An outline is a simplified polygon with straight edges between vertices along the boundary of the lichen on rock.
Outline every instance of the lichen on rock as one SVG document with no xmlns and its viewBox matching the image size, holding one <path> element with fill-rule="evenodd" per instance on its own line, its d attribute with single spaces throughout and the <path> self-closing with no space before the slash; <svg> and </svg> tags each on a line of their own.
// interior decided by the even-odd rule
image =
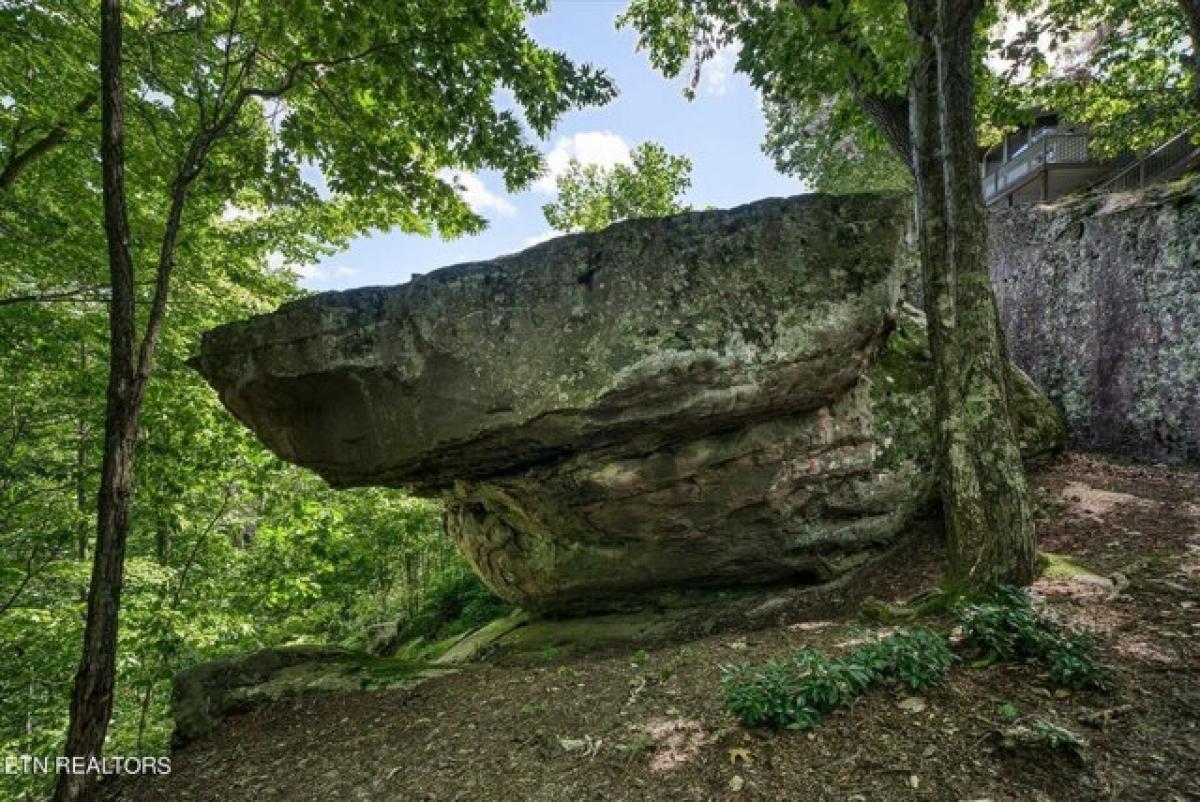
<svg viewBox="0 0 1200 802">
<path fill-rule="evenodd" d="M 928 353 L 921 316 L 901 303 L 902 288 L 916 273 L 909 209 L 901 196 L 775 198 L 735 209 L 622 222 L 600 233 L 567 236 L 491 262 L 446 268 L 400 286 L 321 294 L 207 334 L 195 364 L 233 412 L 281 456 L 318 472 L 332 484 L 402 486 L 445 498 L 447 531 L 493 591 L 527 608 L 556 611 L 619 607 L 657 590 L 775 582 L 824 582 L 845 574 L 888 547 L 932 497 Z M 1027 455 L 1050 449 L 1062 441 L 1055 411 L 1019 371 L 1014 371 L 1014 400 Z"/>
<path fill-rule="evenodd" d="M 1178 464 L 1200 464 L 1200 181 L 1193 179 L 1133 192 L 1074 197 L 1053 205 L 1024 206 L 992 213 L 989 229 L 991 272 L 1012 358 L 1045 390 L 1063 414 L 1073 448 Z"/>
</svg>

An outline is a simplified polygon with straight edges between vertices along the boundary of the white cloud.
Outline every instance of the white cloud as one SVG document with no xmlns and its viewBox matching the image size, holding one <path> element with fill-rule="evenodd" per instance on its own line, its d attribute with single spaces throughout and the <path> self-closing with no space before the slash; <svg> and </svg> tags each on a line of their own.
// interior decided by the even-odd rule
<svg viewBox="0 0 1200 802">
<path fill-rule="evenodd" d="M 516 207 L 505 198 L 490 191 L 476 174 L 459 170 L 443 170 L 439 172 L 439 177 L 453 185 L 464 202 L 477 214 L 485 215 L 489 212 L 502 216 L 514 216 L 517 211 Z"/>
<path fill-rule="evenodd" d="M 603 167 L 610 167 L 620 164 L 630 164 L 630 149 L 627 143 L 618 135 L 609 131 L 592 131 L 578 133 L 568 137 L 560 137 L 545 157 L 546 171 L 534 185 L 534 189 L 547 194 L 554 194 L 556 190 L 556 179 L 565 172 L 571 160 L 575 159 L 584 164 L 594 164 Z"/>
<path fill-rule="evenodd" d="M 220 216 L 221 222 L 255 221 L 263 216 L 260 210 L 240 208 L 227 200 L 225 206 Z"/>
<path fill-rule="evenodd" d="M 347 265 L 321 265 L 313 263 L 300 265 L 291 264 L 284 261 L 283 256 L 277 253 L 273 253 L 268 256 L 268 268 L 276 271 L 287 270 L 297 275 L 303 281 L 328 281 L 353 276 L 359 273 L 358 269 Z"/>
<path fill-rule="evenodd" d="M 737 47 L 732 46 L 719 49 L 704 65 L 702 72 L 702 90 L 704 94 L 712 96 L 720 96 L 727 93 L 729 81 L 736 63 L 737 55 Z"/>
<path fill-rule="evenodd" d="M 358 269 L 344 265 L 323 266 L 315 264 L 295 266 L 290 268 L 304 280 L 315 281 L 323 281 L 352 276 L 358 273 Z"/>
<path fill-rule="evenodd" d="M 547 230 L 538 234 L 527 237 L 522 244 L 522 248 L 529 248 L 547 241 L 561 235 L 560 232 L 553 230 Z"/>
</svg>

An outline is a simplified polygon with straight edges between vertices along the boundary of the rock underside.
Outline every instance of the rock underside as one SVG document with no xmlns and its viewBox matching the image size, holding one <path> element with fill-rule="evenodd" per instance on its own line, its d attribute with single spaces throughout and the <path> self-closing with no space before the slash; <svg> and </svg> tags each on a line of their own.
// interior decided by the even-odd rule
<svg viewBox="0 0 1200 802">
<path fill-rule="evenodd" d="M 195 364 L 230 409 L 282 458 L 313 469 L 335 486 L 396 485 L 446 499 L 446 531 L 496 593 L 527 608 L 559 611 L 619 606 L 661 590 L 772 582 L 827 582 L 885 550 L 933 497 L 929 427 L 931 368 L 921 315 L 900 301 L 915 266 L 907 206 L 901 197 L 863 196 L 773 199 L 730 210 L 620 223 L 600 233 L 564 237 L 490 262 L 446 268 L 399 286 L 322 294 L 208 333 Z M 1064 433 L 1052 405 L 1015 367 L 1011 388 L 1025 453 L 1029 457 L 1060 447 Z"/>
</svg>

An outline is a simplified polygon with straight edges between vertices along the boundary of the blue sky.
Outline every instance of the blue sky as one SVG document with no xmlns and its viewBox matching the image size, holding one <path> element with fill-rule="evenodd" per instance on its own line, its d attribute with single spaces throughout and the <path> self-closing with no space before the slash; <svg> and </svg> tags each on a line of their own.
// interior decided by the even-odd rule
<svg viewBox="0 0 1200 802">
<path fill-rule="evenodd" d="M 733 58 L 727 53 L 708 66 L 693 102 L 682 97 L 683 79 L 666 80 L 650 66 L 645 54 L 635 52 L 635 34 L 629 30 L 617 30 L 613 21 L 625 5 L 624 0 L 552 0 L 550 13 L 530 20 L 528 29 L 541 44 L 566 52 L 573 60 L 603 67 L 618 85 L 619 96 L 606 106 L 567 113 L 542 147 L 552 168 L 573 156 L 606 164 L 620 158 L 625 150 L 650 139 L 662 144 L 670 151 L 688 156 L 693 161 L 692 186 L 687 199 L 695 206 L 728 207 L 764 197 L 797 194 L 805 189 L 798 180 L 779 174 L 761 150 L 764 123 L 757 96 L 744 77 L 732 72 Z M 552 180 L 516 195 L 507 195 L 497 175 L 486 172 L 462 178 L 469 200 L 490 222 L 488 229 L 479 235 L 449 241 L 394 233 L 358 238 L 347 250 L 300 270 L 304 287 L 317 290 L 400 283 L 415 274 L 462 262 L 479 260 L 517 251 L 551 235 L 540 206 L 552 198 Z"/>
</svg>

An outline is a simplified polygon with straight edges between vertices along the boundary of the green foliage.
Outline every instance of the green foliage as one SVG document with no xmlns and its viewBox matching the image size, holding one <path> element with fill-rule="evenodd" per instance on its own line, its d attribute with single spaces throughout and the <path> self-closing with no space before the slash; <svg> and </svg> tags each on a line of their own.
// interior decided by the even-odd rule
<svg viewBox="0 0 1200 802">
<path fill-rule="evenodd" d="M 691 162 L 685 157 L 672 155 L 656 143 L 643 143 L 630 152 L 631 165 L 619 164 L 607 169 L 595 164 L 584 165 L 573 159 L 566 171 L 557 178 L 558 199 L 543 206 L 543 212 L 548 223 L 559 231 L 598 231 L 622 219 L 666 216 L 690 209 L 680 199 L 690 185 Z"/>
<path fill-rule="evenodd" d="M 402 628 L 401 641 L 419 637 L 437 640 L 471 630 L 512 612 L 512 605 L 496 596 L 487 588 L 473 572 L 467 571 L 460 574 L 449 577 L 426 592 L 418 610 Z"/>
<path fill-rule="evenodd" d="M 892 680 L 914 691 L 925 690 L 940 682 L 953 664 L 955 658 L 945 637 L 939 634 L 923 630 L 905 630 L 901 629 L 889 636 L 858 647 L 852 652 L 850 659 L 869 668 L 877 681 Z"/>
<path fill-rule="evenodd" d="M 652 65 L 671 78 L 691 67 L 685 94 L 692 95 L 704 65 L 723 47 L 738 47 L 737 68 L 762 95 L 768 126 L 764 149 L 781 170 L 797 176 L 819 191 L 842 192 L 905 188 L 910 180 L 873 121 L 862 111 L 864 97 L 904 110 L 907 91 L 909 49 L 906 4 L 903 0 L 864 0 L 852 3 L 780 3 L 769 0 L 633 0 L 618 23 L 635 29 Z M 1196 46 L 1188 44 L 1187 25 L 1180 0 L 1013 0 L 989 5 L 979 19 L 974 47 L 977 127 L 981 144 L 994 144 L 1003 130 L 1028 122 L 1035 109 L 1055 109 L 1071 120 L 1090 125 L 1098 155 L 1148 148 L 1199 122 Z M 1019 14 L 1025 25 L 1006 37 L 1005 29 Z"/>
<path fill-rule="evenodd" d="M 916 630 L 901 630 L 889 636 L 860 645 L 842 657 L 833 657 L 809 648 L 801 648 L 784 660 L 771 660 L 762 666 L 728 665 L 722 668 L 725 709 L 747 725 L 800 729 L 813 728 L 824 714 L 848 705 L 872 685 L 896 682 L 914 690 L 926 689 L 939 682 L 949 669 L 954 659 L 944 637 L 935 633 Z"/>
<path fill-rule="evenodd" d="M 1074 689 L 1102 689 L 1110 683 L 1110 673 L 1096 658 L 1097 639 L 1094 633 L 1065 626 L 1054 620 L 1036 606 L 1031 596 L 1024 589 L 1007 587 L 1001 589 L 989 600 L 963 605 L 958 611 L 963 647 L 981 655 L 985 661 L 1037 661 L 1048 669 L 1052 681 L 1061 686 Z"/>
<path fill-rule="evenodd" d="M 860 644 L 842 656 L 830 656 L 810 648 L 801 648 L 786 659 L 773 659 L 760 666 L 747 664 L 722 666 L 722 681 L 725 709 L 747 725 L 799 729 L 813 728 L 825 714 L 847 705 L 874 685 L 896 684 L 913 691 L 923 691 L 941 682 L 957 659 L 945 635 L 924 630 L 901 629 L 887 636 Z M 1002 660 L 1036 659 L 1047 666 L 1055 683 L 1076 689 L 1105 687 L 1108 672 L 1095 660 L 1093 635 L 1060 626 L 1036 609 L 1024 589 L 1004 588 L 988 601 L 963 606 L 958 612 L 963 647 Z M 1016 708 L 1007 702 L 998 709 L 1009 720 L 1017 718 Z"/>
<path fill-rule="evenodd" d="M 1003 80 L 1001 91 L 1019 100 L 1026 109 L 1038 107 L 1059 110 L 1067 119 L 1089 125 L 1092 149 L 1100 155 L 1113 155 L 1125 151 L 1146 151 L 1200 121 L 1196 44 L 1185 44 L 1189 37 L 1188 23 L 1179 0 L 1051 0 L 1043 2 L 1014 1 L 1012 10 L 1029 15 L 1024 26 L 1008 39 L 993 42 L 1012 63 Z"/>
<path fill-rule="evenodd" d="M 1048 637 L 1042 658 L 1049 671 L 1051 681 L 1059 686 L 1076 690 L 1103 689 L 1111 685 L 1111 673 L 1096 657 L 1097 636 L 1089 631 L 1061 631 L 1052 637 Z"/>
<path fill-rule="evenodd" d="M 999 590 L 991 599 L 962 606 L 958 612 L 964 646 L 978 651 L 994 659 L 1009 661 L 1021 660 L 1037 656 L 1048 630 L 1048 622 L 1035 608 L 1029 594 L 1021 588 L 1006 587 Z"/>
<path fill-rule="evenodd" d="M 619 24 L 635 29 L 653 65 L 669 77 L 677 77 L 691 64 L 687 93 L 691 95 L 705 65 L 722 48 L 737 47 L 737 68 L 761 94 L 768 124 L 764 149 L 780 170 L 801 178 L 816 190 L 836 193 L 907 188 L 909 181 L 906 168 L 891 152 L 884 138 L 863 112 L 859 100 L 866 95 L 903 107 L 908 77 L 908 31 L 904 0 L 870 0 L 853 3 L 777 3 L 766 0 L 634 0 L 619 19 Z"/>
<path fill-rule="evenodd" d="M 761 666 L 725 666 L 721 669 L 725 709 L 747 726 L 766 726 L 794 729 L 810 729 L 819 721 L 819 712 L 807 703 L 806 689 L 803 685 L 805 677 L 794 670 L 793 662 L 773 659 Z"/>
<path fill-rule="evenodd" d="M 855 104 L 844 100 L 826 101 L 815 109 L 808 109 L 800 101 L 768 100 L 764 105 L 767 127 L 763 150 L 774 162 L 779 171 L 803 180 L 814 191 L 835 194 L 866 192 L 906 191 L 911 189 L 911 175 L 906 165 L 891 149 Z"/>
<path fill-rule="evenodd" d="M 816 725 L 822 715 L 849 703 L 866 689 L 873 677 L 870 669 L 806 648 L 783 660 L 771 660 L 762 666 L 727 666 L 723 668 L 722 682 L 725 690 L 725 708 L 745 724 L 752 726 L 768 726 L 792 729 L 809 729 Z"/>
<path fill-rule="evenodd" d="M 212 136 L 212 149 L 191 184 L 184 208 L 169 305 L 141 420 L 121 625 L 114 718 L 105 750 L 127 755 L 164 753 L 171 724 L 167 710 L 170 678 L 180 668 L 218 654 L 302 640 L 339 643 L 353 638 L 364 624 L 414 615 L 430 588 L 461 578 L 468 570 L 440 531 L 439 506 L 393 490 L 335 491 L 274 458 L 228 414 L 186 362 L 203 330 L 273 308 L 302 294 L 288 265 L 308 264 L 365 231 L 393 229 L 454 236 L 483 226 L 452 185 L 452 171 L 496 169 L 511 190 L 528 184 L 542 169 L 536 143 L 567 109 L 608 100 L 615 90 L 606 76 L 532 40 L 525 22 L 545 5 L 514 0 L 451 4 L 417 0 L 384 3 L 206 0 L 182 4 L 124 0 L 128 209 L 142 325 L 174 185 L 187 170 L 190 148 Z M 53 755 L 62 741 L 88 583 L 107 371 L 107 264 L 99 189 L 96 6 L 79 0 L 0 4 L 0 343 L 0 699 L 0 753 Z M 40 799 L 43 777 L 0 775 L 0 798 Z M 483 621 L 495 600 L 468 592 L 457 617 Z"/>
</svg>

